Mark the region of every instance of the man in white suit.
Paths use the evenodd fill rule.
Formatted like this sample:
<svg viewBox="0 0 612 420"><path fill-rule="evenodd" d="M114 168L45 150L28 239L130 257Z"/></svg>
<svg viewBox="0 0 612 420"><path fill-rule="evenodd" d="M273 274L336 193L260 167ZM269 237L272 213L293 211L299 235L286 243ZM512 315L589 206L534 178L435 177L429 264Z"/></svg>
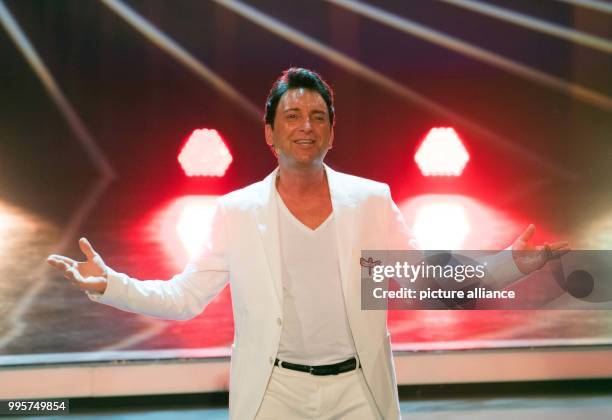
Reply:
<svg viewBox="0 0 612 420"><path fill-rule="evenodd" d="M306 69L290 68L273 85L266 104L264 138L278 160L278 168L263 180L220 198L209 239L200 256L189 263L183 272L166 281L156 280L139 281L109 268L84 237L78 242L88 261L79 262L53 254L47 261L89 295L92 300L124 310L166 319L186 320L198 316L229 280L231 284L235 330L230 383L230 414L233 419L400 419L398 395L385 311L363 311L360 305L360 252L367 249L408 249L410 238L400 212L392 199L387 185L334 171L322 162L334 140L334 110L332 89L315 73ZM517 257L506 266L507 277L518 277L543 266L550 252L560 251L568 244L558 243L536 248L543 251L529 258ZM535 229L532 224L514 243L513 250L537 249L529 243Z"/></svg>

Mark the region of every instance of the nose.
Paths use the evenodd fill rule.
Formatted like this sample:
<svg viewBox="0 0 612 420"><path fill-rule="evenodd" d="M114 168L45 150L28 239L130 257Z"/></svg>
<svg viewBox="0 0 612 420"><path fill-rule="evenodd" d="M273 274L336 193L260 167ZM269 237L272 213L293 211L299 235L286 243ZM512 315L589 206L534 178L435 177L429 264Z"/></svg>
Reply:
<svg viewBox="0 0 612 420"><path fill-rule="evenodd" d="M300 127L303 131L308 132L312 131L312 122L310 118L305 118L304 117L302 126Z"/></svg>

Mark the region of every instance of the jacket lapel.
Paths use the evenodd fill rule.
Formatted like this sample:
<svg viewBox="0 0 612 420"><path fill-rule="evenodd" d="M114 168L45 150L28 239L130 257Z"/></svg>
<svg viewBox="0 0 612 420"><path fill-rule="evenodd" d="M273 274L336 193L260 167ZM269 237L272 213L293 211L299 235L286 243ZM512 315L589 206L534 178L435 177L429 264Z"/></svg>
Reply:
<svg viewBox="0 0 612 420"><path fill-rule="evenodd" d="M281 277L281 259L278 215L278 211L275 199L276 178L279 169L277 168L261 182L258 197L258 204L255 208L255 216L257 225L257 229L260 234L266 256L271 279L273 284L276 296L281 308L283 301L283 293Z"/></svg>
<svg viewBox="0 0 612 420"><path fill-rule="evenodd" d="M348 290L350 285L349 280L355 230L355 219L356 201L350 196L349 191L350 187L343 182L342 175L325 165L332 203L336 233L336 241L342 285L344 297L346 303L350 302Z"/></svg>
<svg viewBox="0 0 612 420"><path fill-rule="evenodd" d="M275 199L276 180L278 169L277 168L261 182L258 198L258 204L255 208L255 216L257 224L257 229L261 236L276 297L282 308L283 300L283 290L281 274L281 259L279 229L278 210ZM348 291L353 238L354 232L355 202L348 193L348 186L344 185L341 174L325 165L326 173L332 202L333 214L336 230L336 240L342 286L345 302L348 302Z"/></svg>

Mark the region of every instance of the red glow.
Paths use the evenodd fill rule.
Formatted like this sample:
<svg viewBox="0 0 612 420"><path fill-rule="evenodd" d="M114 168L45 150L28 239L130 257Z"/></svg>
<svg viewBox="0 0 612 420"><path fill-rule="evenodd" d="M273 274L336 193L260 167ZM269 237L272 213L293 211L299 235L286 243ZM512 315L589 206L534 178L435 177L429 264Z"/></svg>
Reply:
<svg viewBox="0 0 612 420"><path fill-rule="evenodd" d="M178 160L183 170L187 176L215 176L219 177L223 176L233 159L231 154L225 143L217 131L213 129L195 129L189 137L178 156Z"/></svg>
<svg viewBox="0 0 612 420"><path fill-rule="evenodd" d="M469 154L455 130L449 127L448 128L438 127L430 130L419 147L414 158L421 172L425 176L460 176L469 160Z"/></svg>
<svg viewBox="0 0 612 420"><path fill-rule="evenodd" d="M155 231L155 236L166 252L174 262L173 266L177 269L182 269L189 259L197 254L208 238L218 196L208 195L181 196L173 201L156 215L151 226Z"/></svg>
<svg viewBox="0 0 612 420"><path fill-rule="evenodd" d="M460 249L463 245L471 227L466 214L466 210L464 206L451 200L440 200L439 202L435 202L424 204L419 208L415 217L413 229L413 233L421 249Z"/></svg>
<svg viewBox="0 0 612 420"><path fill-rule="evenodd" d="M406 221L411 228L419 249L446 249L497 250L504 249L511 244L515 237L527 225L513 220L510 216L504 213L466 196L433 194L414 197L401 204L401 209Z"/></svg>

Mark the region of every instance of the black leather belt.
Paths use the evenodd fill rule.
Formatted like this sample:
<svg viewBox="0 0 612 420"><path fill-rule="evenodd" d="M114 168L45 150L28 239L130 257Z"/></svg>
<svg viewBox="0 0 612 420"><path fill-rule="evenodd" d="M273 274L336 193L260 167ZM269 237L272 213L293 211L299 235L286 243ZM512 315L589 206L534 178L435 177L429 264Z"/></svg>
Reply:
<svg viewBox="0 0 612 420"><path fill-rule="evenodd" d="M298 364L282 361L278 359L275 360L275 365L283 368L292 370L299 371L321 376L328 375L335 375L354 370L359 367L356 359L354 357L345 361L334 364L328 365L311 366L307 365Z"/></svg>

